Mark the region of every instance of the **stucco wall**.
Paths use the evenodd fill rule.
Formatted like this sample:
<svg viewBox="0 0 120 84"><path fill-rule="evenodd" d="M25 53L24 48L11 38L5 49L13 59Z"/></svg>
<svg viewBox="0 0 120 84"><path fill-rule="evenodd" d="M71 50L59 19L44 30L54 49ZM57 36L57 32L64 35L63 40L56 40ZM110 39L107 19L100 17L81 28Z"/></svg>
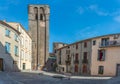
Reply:
<svg viewBox="0 0 120 84"><path fill-rule="evenodd" d="M116 68L117 64L120 64L120 55L119 57L120 53L120 47L119 46L113 47L109 47L99 48L99 43L101 42L101 38L103 37L94 39L92 40L96 40L96 45L92 46L92 52L91 67L91 75L101 75L99 74L98 73L98 67L100 66L104 66L104 72L102 76L115 76L116 74ZM105 49L106 53L105 54L105 61L99 61L97 60L98 56L98 49ZM110 41L113 41L113 39L114 41L113 36L106 36L109 37ZM114 40L119 40L120 38L116 39ZM104 36L103 38L105 38Z"/></svg>

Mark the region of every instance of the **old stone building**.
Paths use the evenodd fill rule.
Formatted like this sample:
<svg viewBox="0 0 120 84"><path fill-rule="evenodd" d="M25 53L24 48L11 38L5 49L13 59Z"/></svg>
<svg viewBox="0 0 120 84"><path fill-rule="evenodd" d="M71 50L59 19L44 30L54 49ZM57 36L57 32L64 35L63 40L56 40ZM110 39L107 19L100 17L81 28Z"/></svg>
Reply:
<svg viewBox="0 0 120 84"><path fill-rule="evenodd" d="M5 22L14 28L16 30L20 32L19 39L20 37L20 46L19 50L20 54L20 63L19 67L20 65L20 70L31 70L31 60L32 52L31 54L32 50L32 42L31 38L28 33L27 33L25 29L20 23L14 22Z"/></svg>
<svg viewBox="0 0 120 84"><path fill-rule="evenodd" d="M101 36L91 38L79 41L80 42L75 42L66 46L60 48L56 50L57 62L58 66L57 71L63 73L70 73L74 75L87 75L104 76L115 76L119 75L120 76L120 43L120 35L119 33L117 34L113 34Z"/></svg>
<svg viewBox="0 0 120 84"><path fill-rule="evenodd" d="M20 58L19 60L20 56L19 50L20 46L20 37L19 39L20 32L16 30L11 26L4 21L0 21L0 71L19 71L20 69L20 65L19 67L20 63ZM16 36L18 37L15 37Z"/></svg>
<svg viewBox="0 0 120 84"><path fill-rule="evenodd" d="M29 35L20 23L12 22L0 21L0 71L16 71L27 70L31 70L31 53L32 51L31 52L32 46L31 48L32 42L31 37Z"/></svg>
<svg viewBox="0 0 120 84"><path fill-rule="evenodd" d="M32 68L35 69L40 69L44 66L49 55L48 52L49 32L49 6L47 5L29 5L28 9L29 19L29 32L32 38Z"/></svg>

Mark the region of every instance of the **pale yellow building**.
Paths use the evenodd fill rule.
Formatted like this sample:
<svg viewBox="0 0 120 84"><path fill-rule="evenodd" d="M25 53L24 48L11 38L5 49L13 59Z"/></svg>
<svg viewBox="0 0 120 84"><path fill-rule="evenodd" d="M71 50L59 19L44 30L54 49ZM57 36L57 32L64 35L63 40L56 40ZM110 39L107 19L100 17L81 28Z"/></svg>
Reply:
<svg viewBox="0 0 120 84"><path fill-rule="evenodd" d="M13 27L15 29L21 33L19 37L20 37L20 64L19 67L20 65L20 70L31 70L32 55L32 41L30 36L29 35L20 23L12 22L6 22Z"/></svg>
<svg viewBox="0 0 120 84"><path fill-rule="evenodd" d="M92 41L93 42L92 47L92 51L91 58L92 56L91 61L92 59L91 64L91 75L107 76L113 76L120 75L120 34L110 34L112 35L107 35L99 37L93 38Z"/></svg>
<svg viewBox="0 0 120 84"><path fill-rule="evenodd" d="M19 49L20 45L19 47L20 43L20 37L19 39L20 32L16 30L5 22L4 21L0 21L0 71L19 71L20 69L19 64L20 66L20 58L19 60L20 56Z"/></svg>
<svg viewBox="0 0 120 84"><path fill-rule="evenodd" d="M70 73L74 75L86 75L103 76L115 76L120 75L120 55L120 34L109 34L111 35L107 35L95 37L79 41L57 49L56 54L57 58L57 62L58 66L57 71L63 73Z"/></svg>

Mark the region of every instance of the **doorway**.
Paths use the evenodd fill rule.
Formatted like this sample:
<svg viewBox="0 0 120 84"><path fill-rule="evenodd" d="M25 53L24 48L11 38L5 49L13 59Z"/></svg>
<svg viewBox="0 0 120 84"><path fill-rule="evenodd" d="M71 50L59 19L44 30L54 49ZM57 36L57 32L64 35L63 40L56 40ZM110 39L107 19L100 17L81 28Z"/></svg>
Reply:
<svg viewBox="0 0 120 84"><path fill-rule="evenodd" d="M120 76L120 64L117 64L117 74L115 75Z"/></svg>
<svg viewBox="0 0 120 84"><path fill-rule="evenodd" d="M27 64L23 63L23 70L25 70L26 65Z"/></svg>
<svg viewBox="0 0 120 84"><path fill-rule="evenodd" d="M0 71L3 71L3 60L4 59L0 58Z"/></svg>

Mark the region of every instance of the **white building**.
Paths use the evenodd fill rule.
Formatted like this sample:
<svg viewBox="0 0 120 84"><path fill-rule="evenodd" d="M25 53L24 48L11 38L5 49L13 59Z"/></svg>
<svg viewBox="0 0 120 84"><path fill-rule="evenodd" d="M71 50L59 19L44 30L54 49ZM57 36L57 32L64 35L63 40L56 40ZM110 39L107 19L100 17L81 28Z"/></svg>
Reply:
<svg viewBox="0 0 120 84"><path fill-rule="evenodd" d="M32 53L31 49L32 50L31 42L32 43L31 37L29 35L20 23L10 22L6 22L13 27L13 28L21 33L20 36L20 40L21 38L20 43L20 69L23 70L27 70L25 69L30 70L31 70L31 66L32 58L31 60L32 56L31 58Z"/></svg>

